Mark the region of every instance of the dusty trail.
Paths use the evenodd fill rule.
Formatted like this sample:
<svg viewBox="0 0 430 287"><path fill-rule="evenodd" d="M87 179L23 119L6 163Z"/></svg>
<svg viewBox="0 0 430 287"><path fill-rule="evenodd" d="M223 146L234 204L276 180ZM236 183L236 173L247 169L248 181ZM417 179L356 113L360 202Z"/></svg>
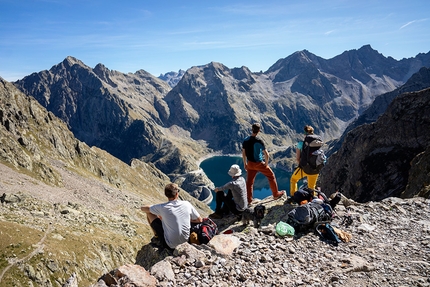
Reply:
<svg viewBox="0 0 430 287"><path fill-rule="evenodd" d="M37 254L43 250L44 246L44 242L48 234L52 231L53 226L50 222L45 232L43 237L41 239L35 246L37 246L38 247L31 252L31 253L24 257L20 259L15 259L15 258L7 260L9 261L9 265L4 269L0 275L0 284L1 282L3 277L10 268L20 263L27 261Z"/></svg>

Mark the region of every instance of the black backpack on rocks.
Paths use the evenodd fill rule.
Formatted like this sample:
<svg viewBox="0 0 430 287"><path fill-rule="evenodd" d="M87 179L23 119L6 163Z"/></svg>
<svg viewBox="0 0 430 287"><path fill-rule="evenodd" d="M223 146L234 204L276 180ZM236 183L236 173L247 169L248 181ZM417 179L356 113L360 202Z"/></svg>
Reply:
<svg viewBox="0 0 430 287"><path fill-rule="evenodd" d="M306 200L307 202L311 202L313 200L314 196L314 190L307 187L303 187L305 188L301 188L294 193L290 200L299 204L303 201Z"/></svg>
<svg viewBox="0 0 430 287"><path fill-rule="evenodd" d="M331 222L333 215L333 211L330 205L326 203L309 202L309 203L299 206L290 211L288 215L287 223L294 227L296 232L305 231L313 228L318 224L325 222Z"/></svg>

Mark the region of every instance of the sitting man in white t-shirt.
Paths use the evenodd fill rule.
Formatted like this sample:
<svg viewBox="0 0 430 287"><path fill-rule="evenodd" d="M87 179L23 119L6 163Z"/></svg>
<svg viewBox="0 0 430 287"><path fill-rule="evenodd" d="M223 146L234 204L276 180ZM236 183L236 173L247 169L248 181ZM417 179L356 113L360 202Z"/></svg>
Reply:
<svg viewBox="0 0 430 287"><path fill-rule="evenodd" d="M177 246L189 240L191 223L199 223L203 221L196 209L187 201L178 200L179 192L179 188L177 184L171 183L165 186L165 194L169 202L148 206L150 205L142 206L141 210L147 214L148 221L156 236L160 239L163 244L163 246L168 248L173 249Z"/></svg>

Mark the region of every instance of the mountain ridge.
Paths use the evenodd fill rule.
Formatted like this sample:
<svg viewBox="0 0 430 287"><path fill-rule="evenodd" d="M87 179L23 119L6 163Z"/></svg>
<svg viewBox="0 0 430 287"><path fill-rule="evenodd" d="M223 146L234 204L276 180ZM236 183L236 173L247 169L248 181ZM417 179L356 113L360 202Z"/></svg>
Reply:
<svg viewBox="0 0 430 287"><path fill-rule="evenodd" d="M309 124L328 141L338 138L349 124L369 106L377 95L390 91L403 84L402 79L411 71L425 65L430 66L430 52L416 57L399 61L385 57L367 45L357 50L346 51L339 56L326 60L316 56L307 51L300 51L278 61L264 73L253 73L246 67L231 69L217 62L189 68L178 83L172 88L165 82L141 70L133 74L110 71L100 64L93 69L71 58L47 71L34 74L14 83L21 91L33 96L52 112L66 122L77 138L91 145L98 146L127 163L136 158L153 163L172 179L177 179L179 185L186 180L196 183L190 193L200 194L203 185L211 184L209 179L195 177L191 172L197 170L199 159L213 153L238 154L241 149L240 143L249 133L250 125L254 122L261 122L263 129L262 136L271 152L290 149L301 136L303 126ZM294 160L272 161L287 170L292 170ZM329 72L340 69L342 78Z"/></svg>

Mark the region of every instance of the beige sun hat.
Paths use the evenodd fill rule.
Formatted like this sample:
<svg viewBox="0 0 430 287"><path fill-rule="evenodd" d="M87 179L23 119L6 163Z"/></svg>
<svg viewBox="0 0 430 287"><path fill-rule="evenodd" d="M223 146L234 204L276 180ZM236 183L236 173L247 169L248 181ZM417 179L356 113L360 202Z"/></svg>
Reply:
<svg viewBox="0 0 430 287"><path fill-rule="evenodd" d="M233 177L236 176L240 176L242 175L242 171L238 165L236 164L235 164L231 166L228 172L229 175Z"/></svg>

